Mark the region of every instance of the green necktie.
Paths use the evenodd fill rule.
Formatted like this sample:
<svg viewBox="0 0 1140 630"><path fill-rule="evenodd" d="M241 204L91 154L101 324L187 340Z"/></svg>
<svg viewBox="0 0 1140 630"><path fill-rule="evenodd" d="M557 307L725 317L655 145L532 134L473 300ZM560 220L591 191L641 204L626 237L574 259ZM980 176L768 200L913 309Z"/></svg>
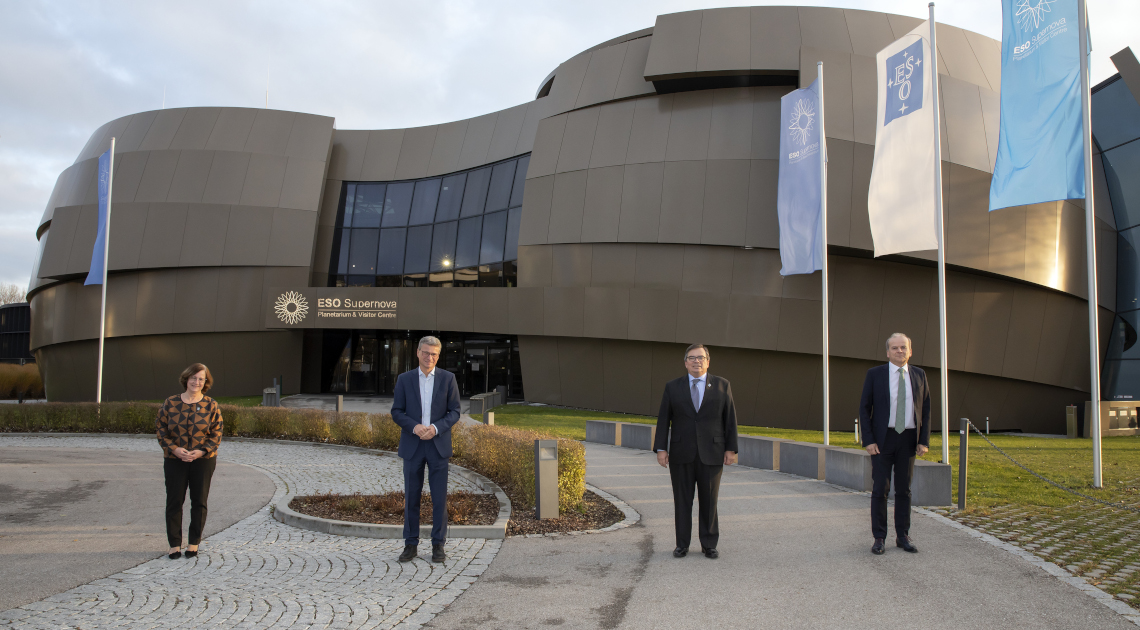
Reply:
<svg viewBox="0 0 1140 630"><path fill-rule="evenodd" d="M895 430L900 434L905 430L906 418L905 420L906 408L906 388L904 378L904 370L900 367L898 370L898 382L895 421Z"/></svg>

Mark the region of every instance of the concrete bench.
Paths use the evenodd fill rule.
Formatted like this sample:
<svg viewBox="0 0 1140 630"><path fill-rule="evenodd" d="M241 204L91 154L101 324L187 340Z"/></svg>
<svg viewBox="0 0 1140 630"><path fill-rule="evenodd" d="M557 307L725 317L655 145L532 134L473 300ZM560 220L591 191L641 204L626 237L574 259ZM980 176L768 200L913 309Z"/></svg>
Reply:
<svg viewBox="0 0 1140 630"><path fill-rule="evenodd" d="M587 420L586 425L586 442L590 442L618 446L622 446L622 423L613 421Z"/></svg>
<svg viewBox="0 0 1140 630"><path fill-rule="evenodd" d="M621 443L620 445L629 448L652 451L656 432L656 425L636 423L620 423Z"/></svg>
<svg viewBox="0 0 1140 630"><path fill-rule="evenodd" d="M820 444L789 441L780 445L779 471L804 477L823 480L826 476L826 452L834 448Z"/></svg>
<svg viewBox="0 0 1140 630"><path fill-rule="evenodd" d="M829 483L860 491L870 492L873 486L871 456L864 450L860 449L831 448L826 451L825 480ZM936 506L952 504L951 487L951 469L949 465L917 459L911 484L912 504L916 506ZM893 487L889 496L893 497Z"/></svg>
<svg viewBox="0 0 1140 630"><path fill-rule="evenodd" d="M740 465L769 470L780 470L781 444L792 441L786 439L739 435L738 440L738 461Z"/></svg>

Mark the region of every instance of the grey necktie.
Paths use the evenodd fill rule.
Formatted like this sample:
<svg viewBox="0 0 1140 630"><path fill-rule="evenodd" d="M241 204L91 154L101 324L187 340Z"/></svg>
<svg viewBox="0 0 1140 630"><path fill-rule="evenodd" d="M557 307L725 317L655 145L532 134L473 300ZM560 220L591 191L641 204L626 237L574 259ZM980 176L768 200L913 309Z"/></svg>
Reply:
<svg viewBox="0 0 1140 630"><path fill-rule="evenodd" d="M695 410L699 411L700 404L699 389L699 380L693 379L691 385L691 392L692 402Z"/></svg>
<svg viewBox="0 0 1140 630"><path fill-rule="evenodd" d="M904 370L900 367L898 370L898 380L895 422L895 429L898 433L902 433L905 429L906 420L905 416L906 406L906 387L904 377Z"/></svg>

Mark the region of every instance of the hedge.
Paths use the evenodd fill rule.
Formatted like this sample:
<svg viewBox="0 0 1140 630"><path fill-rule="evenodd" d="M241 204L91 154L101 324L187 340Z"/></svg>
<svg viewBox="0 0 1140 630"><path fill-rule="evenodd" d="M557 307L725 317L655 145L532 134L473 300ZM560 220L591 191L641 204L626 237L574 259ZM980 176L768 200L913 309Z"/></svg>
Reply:
<svg viewBox="0 0 1140 630"><path fill-rule="evenodd" d="M281 408L221 405L224 436L235 436L343 444L393 451L397 448L401 430L390 415ZM534 509L534 439L557 439L538 432L483 425L473 426L457 424L452 429L455 462L491 479L503 488L517 509ZM56 432L149 434L155 432L155 419L162 404L132 402L128 403L45 403L0 405L0 432ZM558 437L558 450L560 511L583 510L586 461L584 444Z"/></svg>

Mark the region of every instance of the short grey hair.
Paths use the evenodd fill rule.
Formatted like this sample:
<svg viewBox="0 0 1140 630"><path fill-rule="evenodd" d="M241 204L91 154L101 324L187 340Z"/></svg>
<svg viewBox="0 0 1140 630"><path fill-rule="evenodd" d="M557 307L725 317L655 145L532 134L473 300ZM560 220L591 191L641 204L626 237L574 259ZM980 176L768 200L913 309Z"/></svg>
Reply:
<svg viewBox="0 0 1140 630"><path fill-rule="evenodd" d="M913 352L913 343L910 337L903 333L899 332L895 332L890 335L886 340L885 344L887 353L890 351L890 340L896 337L901 337L907 339L907 347Z"/></svg>
<svg viewBox="0 0 1140 630"><path fill-rule="evenodd" d="M417 346L417 351L425 345L432 347L442 348L442 343L438 338L434 336L429 335L420 339L420 340Z"/></svg>
<svg viewBox="0 0 1140 630"><path fill-rule="evenodd" d="M698 344L692 344L686 348L685 353L685 358L687 359L689 352L695 349L704 349L707 358L711 359L711 353L706 345L697 343Z"/></svg>

